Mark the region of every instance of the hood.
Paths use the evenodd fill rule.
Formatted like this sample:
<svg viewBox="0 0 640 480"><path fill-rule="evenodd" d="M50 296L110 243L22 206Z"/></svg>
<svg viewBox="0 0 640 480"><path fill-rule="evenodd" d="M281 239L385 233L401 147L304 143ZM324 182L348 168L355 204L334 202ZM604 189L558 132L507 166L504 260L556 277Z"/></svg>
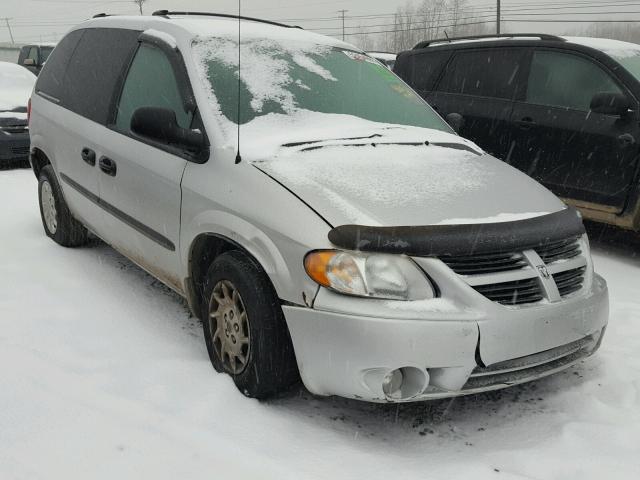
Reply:
<svg viewBox="0 0 640 480"><path fill-rule="evenodd" d="M414 143L410 144L406 138L396 144L392 138L376 137L363 140L336 140L325 142L314 142L283 147L275 157L264 161L254 161L253 164L292 191L315 210L333 226L352 224L372 226L405 226L503 222L530 218L562 210L565 206L560 200L539 184L514 168L474 148L472 144L455 135L424 129L421 136L413 135ZM429 143L429 136L436 138Z"/></svg>

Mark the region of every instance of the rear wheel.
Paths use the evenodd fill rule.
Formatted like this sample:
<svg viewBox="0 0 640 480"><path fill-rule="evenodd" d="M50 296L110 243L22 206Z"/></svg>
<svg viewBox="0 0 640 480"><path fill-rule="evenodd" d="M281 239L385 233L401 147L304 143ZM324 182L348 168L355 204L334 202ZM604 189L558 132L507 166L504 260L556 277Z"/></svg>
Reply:
<svg viewBox="0 0 640 480"><path fill-rule="evenodd" d="M65 201L51 165L47 165L42 168L39 177L39 202L41 217L45 233L57 243L66 247L74 247L83 245L87 243L88 235L86 228L72 216Z"/></svg>
<svg viewBox="0 0 640 480"><path fill-rule="evenodd" d="M202 310L204 334L210 359L216 371L230 374L239 390L249 397L263 399L286 390L299 379L293 348L279 300L266 274L254 260L240 251L231 251L218 256L210 266L205 283Z"/></svg>

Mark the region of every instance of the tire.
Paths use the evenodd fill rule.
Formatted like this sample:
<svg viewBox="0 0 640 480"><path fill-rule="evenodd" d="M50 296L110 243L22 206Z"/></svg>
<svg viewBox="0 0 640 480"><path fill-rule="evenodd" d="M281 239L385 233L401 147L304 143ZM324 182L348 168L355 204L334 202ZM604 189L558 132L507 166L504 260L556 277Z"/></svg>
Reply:
<svg viewBox="0 0 640 480"><path fill-rule="evenodd" d="M86 244L88 240L88 233L85 227L72 216L62 194L61 189L51 165L47 165L42 168L39 176L38 195L42 223L46 234L57 243L65 247L78 247Z"/></svg>
<svg viewBox="0 0 640 480"><path fill-rule="evenodd" d="M202 313L205 340L210 359L216 371L228 373L233 379L238 389L247 397L263 399L286 391L300 379L292 344L278 297L266 274L255 260L240 251L228 251L216 258L209 267L204 286Z"/></svg>

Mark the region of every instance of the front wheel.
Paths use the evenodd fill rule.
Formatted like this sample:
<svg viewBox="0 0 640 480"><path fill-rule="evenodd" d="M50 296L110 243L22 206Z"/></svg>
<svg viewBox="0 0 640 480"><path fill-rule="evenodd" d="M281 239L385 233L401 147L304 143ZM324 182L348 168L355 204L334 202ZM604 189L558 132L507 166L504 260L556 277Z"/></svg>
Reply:
<svg viewBox="0 0 640 480"><path fill-rule="evenodd" d="M66 247L74 247L83 245L87 243L88 235L86 228L72 216L64 198L61 189L51 165L47 165L42 168L39 177L39 202L41 217L45 233L57 243Z"/></svg>
<svg viewBox="0 0 640 480"><path fill-rule="evenodd" d="M259 265L247 255L239 251L229 251L216 258L208 270L203 297L203 325L205 339L210 359L215 369L230 375L241 392L249 397L263 399L286 390L299 379L293 348L279 300L267 276Z"/></svg>

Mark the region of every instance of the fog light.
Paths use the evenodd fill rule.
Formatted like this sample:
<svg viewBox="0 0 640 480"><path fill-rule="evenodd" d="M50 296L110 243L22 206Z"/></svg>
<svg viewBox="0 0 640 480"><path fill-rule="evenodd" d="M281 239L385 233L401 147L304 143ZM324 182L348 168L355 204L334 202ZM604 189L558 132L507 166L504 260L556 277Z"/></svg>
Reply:
<svg viewBox="0 0 640 480"><path fill-rule="evenodd" d="M401 369L393 370L386 374L383 380L382 387L383 391L387 396L392 397L397 393L398 393L402 385L403 379L403 375Z"/></svg>

